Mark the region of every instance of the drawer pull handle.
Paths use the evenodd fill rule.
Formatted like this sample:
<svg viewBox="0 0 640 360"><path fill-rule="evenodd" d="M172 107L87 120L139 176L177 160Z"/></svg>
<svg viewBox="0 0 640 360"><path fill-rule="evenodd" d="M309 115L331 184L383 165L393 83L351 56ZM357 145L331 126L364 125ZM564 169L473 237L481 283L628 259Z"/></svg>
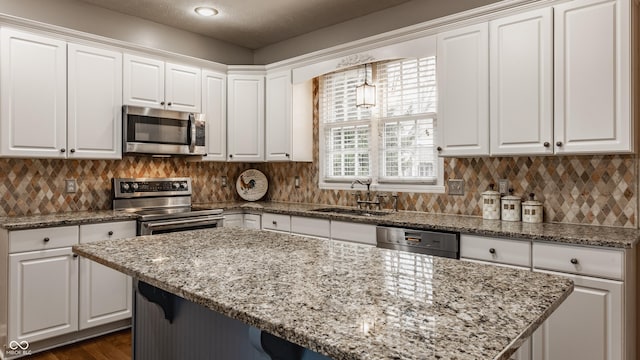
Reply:
<svg viewBox="0 0 640 360"><path fill-rule="evenodd" d="M571 264L577 265L579 262L577 258L573 258L570 260Z"/></svg>
<svg viewBox="0 0 640 360"><path fill-rule="evenodd" d="M78 258L78 254L73 254L73 258Z"/></svg>
<svg viewBox="0 0 640 360"><path fill-rule="evenodd" d="M489 251L489 253L493 254L497 253L496 252L495 248L490 248Z"/></svg>
<svg viewBox="0 0 640 360"><path fill-rule="evenodd" d="M277 225L277 221L273 220L275 221L272 221L273 226L274 225Z"/></svg>
<svg viewBox="0 0 640 360"><path fill-rule="evenodd" d="M110 236L111 236L115 233L113 231L109 231L108 234Z"/></svg>
<svg viewBox="0 0 640 360"><path fill-rule="evenodd" d="M43 240L45 243L50 241L50 238L49 237L45 237Z"/></svg>

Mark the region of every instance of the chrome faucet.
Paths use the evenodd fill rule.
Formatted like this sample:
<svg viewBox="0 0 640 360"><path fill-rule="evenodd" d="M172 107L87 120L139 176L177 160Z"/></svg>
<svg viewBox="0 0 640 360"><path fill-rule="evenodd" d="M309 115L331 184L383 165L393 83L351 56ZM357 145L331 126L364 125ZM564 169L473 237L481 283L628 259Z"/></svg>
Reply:
<svg viewBox="0 0 640 360"><path fill-rule="evenodd" d="M370 186L372 182L372 178L368 178L363 180L361 179L355 179L351 184L351 189L353 189L355 184L357 183L363 185L365 185L367 188L367 195L370 191Z"/></svg>
<svg viewBox="0 0 640 360"><path fill-rule="evenodd" d="M371 177L363 180L361 179L355 179L351 184L351 188L353 189L356 183L362 185L366 186L367 190L365 199L361 201L359 193L356 196L356 201L358 208L362 208L363 203L366 207L368 209L373 205L377 206L378 209L380 209L380 200L379 196L376 196L374 201L371 200L370 187L372 181Z"/></svg>

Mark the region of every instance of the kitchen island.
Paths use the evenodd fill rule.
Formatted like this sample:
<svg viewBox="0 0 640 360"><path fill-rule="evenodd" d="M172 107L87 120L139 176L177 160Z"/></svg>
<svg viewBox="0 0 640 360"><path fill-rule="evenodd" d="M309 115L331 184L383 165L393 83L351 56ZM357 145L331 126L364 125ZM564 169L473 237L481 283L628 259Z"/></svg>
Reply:
<svg viewBox="0 0 640 360"><path fill-rule="evenodd" d="M334 359L507 359L562 302L573 290L573 283L565 278L539 273L349 244L263 231L228 228L215 229L141 237L74 246L75 253L125 273L140 281L210 310Z"/></svg>

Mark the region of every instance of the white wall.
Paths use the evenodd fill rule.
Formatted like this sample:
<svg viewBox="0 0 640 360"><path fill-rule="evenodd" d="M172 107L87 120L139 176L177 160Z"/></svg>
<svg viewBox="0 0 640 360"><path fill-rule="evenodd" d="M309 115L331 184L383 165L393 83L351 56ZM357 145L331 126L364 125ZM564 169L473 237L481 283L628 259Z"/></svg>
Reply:
<svg viewBox="0 0 640 360"><path fill-rule="evenodd" d="M328 27L259 49L254 52L254 64L267 64L287 59L374 35L431 20L448 15L497 2L501 0L414 0L388 9L376 12L365 16Z"/></svg>
<svg viewBox="0 0 640 360"><path fill-rule="evenodd" d="M253 54L251 50L197 34L177 29L146 20L105 9L75 0L0 0L0 13L42 22L140 45L227 64L251 64L253 60Z"/></svg>

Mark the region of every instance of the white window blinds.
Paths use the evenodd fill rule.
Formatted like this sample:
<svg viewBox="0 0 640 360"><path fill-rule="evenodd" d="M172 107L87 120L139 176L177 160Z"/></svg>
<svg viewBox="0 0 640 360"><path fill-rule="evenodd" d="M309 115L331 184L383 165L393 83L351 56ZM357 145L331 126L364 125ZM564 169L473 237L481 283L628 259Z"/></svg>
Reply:
<svg viewBox="0 0 640 360"><path fill-rule="evenodd" d="M365 68L361 66L321 76L319 109L320 113L322 176L324 181L350 181L355 178L368 177L379 183L413 183L417 184L436 183L438 178L438 159L435 149L436 121L436 81L435 77L436 61L435 57L428 58L393 60L374 64L373 69L367 76L374 81L378 97L377 106L367 109L356 107L356 87L365 80Z"/></svg>

